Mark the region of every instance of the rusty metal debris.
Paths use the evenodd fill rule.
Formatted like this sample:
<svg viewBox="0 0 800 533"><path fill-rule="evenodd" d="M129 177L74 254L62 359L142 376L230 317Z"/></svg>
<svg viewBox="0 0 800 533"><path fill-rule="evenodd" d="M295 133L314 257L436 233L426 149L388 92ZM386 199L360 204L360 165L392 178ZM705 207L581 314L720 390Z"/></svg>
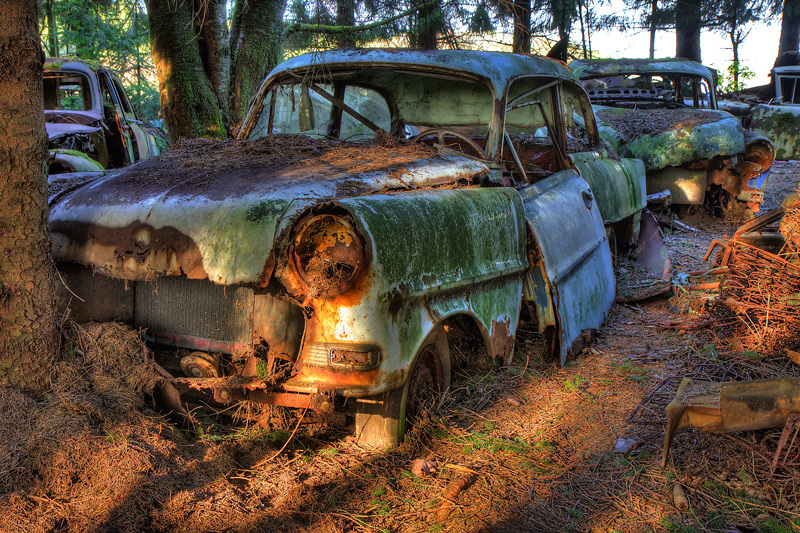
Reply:
<svg viewBox="0 0 800 533"><path fill-rule="evenodd" d="M763 356L785 355L787 349L791 350L797 347L800 334L800 264L797 260L800 243L798 239L798 208L778 207L741 226L730 240L713 240L704 259L709 260L718 246L715 272L721 277L720 295L716 302L736 319L735 337L744 350L756 352Z"/></svg>
<svg viewBox="0 0 800 533"><path fill-rule="evenodd" d="M783 426L791 413L800 413L800 378L785 378L738 382L703 382L685 378L682 382L674 398L666 408L667 422L662 461L662 468L666 466L672 441L677 430L690 425L702 431L719 432L730 432L763 429Z"/></svg>

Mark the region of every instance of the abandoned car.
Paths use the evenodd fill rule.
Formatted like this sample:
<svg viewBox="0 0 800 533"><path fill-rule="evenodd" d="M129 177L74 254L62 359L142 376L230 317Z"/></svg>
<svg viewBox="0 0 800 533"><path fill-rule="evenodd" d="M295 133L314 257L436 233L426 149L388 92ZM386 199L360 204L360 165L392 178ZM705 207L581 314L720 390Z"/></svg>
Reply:
<svg viewBox="0 0 800 533"><path fill-rule="evenodd" d="M306 417L338 413L355 414L357 441L378 447L394 446L403 436L407 411L448 388L452 365L469 364L458 346L466 337L481 345L486 361L510 362L523 306L532 315L551 354L563 363L604 320L616 294L609 234L634 242L645 200L642 161L609 159L601 145L591 106L577 79L561 63L543 58L473 51L338 50L299 56L281 63L264 81L235 141L194 141L53 198L50 219L54 258L70 291L62 295L77 320L123 320L145 330L149 339L172 349L161 361L165 369L176 373L170 384L186 396L201 393L221 405L240 400L308 410Z"/></svg>
<svg viewBox="0 0 800 533"><path fill-rule="evenodd" d="M781 160L800 159L800 58L799 54L786 53L771 71L771 84L750 88L727 95L720 102L720 108L740 117L745 127L772 140L776 148L776 159Z"/></svg>
<svg viewBox="0 0 800 533"><path fill-rule="evenodd" d="M681 205L706 205L713 214L737 218L748 218L759 211L769 171L775 156L775 148L771 141L764 137L743 129L739 121L729 113L718 110L715 92L715 77L711 70L693 61L672 59L605 59L601 60L577 60L570 63L570 67L582 81L595 108L601 135L620 155L643 159L647 170L647 195L653 199L666 197L661 192L669 190L671 203Z"/></svg>
<svg viewBox="0 0 800 533"><path fill-rule="evenodd" d="M49 152L48 171L50 175L71 172L99 171L111 168L117 168L157 155L166 149L167 141L164 132L156 127L144 124L138 120L120 80L115 73L90 62L59 58L48 58L44 65L43 96L46 129L49 140Z"/></svg>

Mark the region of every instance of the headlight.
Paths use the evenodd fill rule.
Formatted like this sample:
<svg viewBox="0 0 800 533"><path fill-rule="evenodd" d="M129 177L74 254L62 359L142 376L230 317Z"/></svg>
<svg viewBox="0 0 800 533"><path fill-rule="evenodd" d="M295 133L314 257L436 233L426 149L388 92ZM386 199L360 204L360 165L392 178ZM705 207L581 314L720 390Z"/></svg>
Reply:
<svg viewBox="0 0 800 533"><path fill-rule="evenodd" d="M361 238L348 220L340 216L325 214L311 217L301 226L294 239L293 256L296 270L309 289L309 297L338 294L352 287L365 267L366 258Z"/></svg>

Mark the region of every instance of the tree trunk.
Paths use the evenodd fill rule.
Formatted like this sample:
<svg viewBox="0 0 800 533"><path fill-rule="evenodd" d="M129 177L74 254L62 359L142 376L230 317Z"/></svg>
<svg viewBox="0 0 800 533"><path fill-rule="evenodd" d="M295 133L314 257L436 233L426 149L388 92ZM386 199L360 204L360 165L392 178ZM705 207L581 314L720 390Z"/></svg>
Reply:
<svg viewBox="0 0 800 533"><path fill-rule="evenodd" d="M235 33L231 33L231 54L232 58L231 89L229 100L229 111L231 131L236 131L241 123L250 101L266 76L277 64L281 57L281 48L282 20L287 0L236 0L233 13Z"/></svg>
<svg viewBox="0 0 800 533"><path fill-rule="evenodd" d="M729 34L730 40L732 45L733 57L733 91L737 91L741 88L739 84L739 54L738 50L740 42L736 31L737 27L735 22Z"/></svg>
<svg viewBox="0 0 800 533"><path fill-rule="evenodd" d="M587 57L587 50L586 33L585 29L586 23L584 15L584 9L583 0L578 0L578 12L580 24L581 37L583 53L583 58L586 59Z"/></svg>
<svg viewBox="0 0 800 533"><path fill-rule="evenodd" d="M442 21L441 2L430 3L425 0L412 0L412 5L421 6L412 18L412 26L409 35L409 43L411 48L425 49L425 50L438 48L438 35L441 31L442 27Z"/></svg>
<svg viewBox="0 0 800 533"><path fill-rule="evenodd" d="M47 154L42 97L42 75L44 55L39 42L36 0L5 0L0 21L0 63L2 67L0 78L0 169L4 177L4 193L0 199L0 321L0 385L10 385L37 391L44 391L57 346L57 332L54 311L54 282L47 217L47 189L45 177L45 165Z"/></svg>
<svg viewBox="0 0 800 533"><path fill-rule="evenodd" d="M50 57L59 57L59 47L57 27L53 4L54 4L55 0L47 0L46 7L46 16L48 31L49 53Z"/></svg>
<svg viewBox="0 0 800 533"><path fill-rule="evenodd" d="M797 0L783 0L782 20L778 56L787 52L798 52L800 45L800 2Z"/></svg>
<svg viewBox="0 0 800 533"><path fill-rule="evenodd" d="M513 43L512 52L517 53L531 54L531 0L514 0L512 7L513 13Z"/></svg>
<svg viewBox="0 0 800 533"><path fill-rule="evenodd" d="M186 2L170 0L146 0L150 28L151 48L154 62L158 73L162 112L170 138L173 142L182 137L190 138L201 137L224 138L227 134L220 107L201 60L198 37L195 31L191 6Z"/></svg>
<svg viewBox="0 0 800 533"><path fill-rule="evenodd" d="M224 0L194 0L195 10L195 23L201 60L208 80L219 103L219 107L223 115L223 122L227 124L227 107L230 79L230 53L226 19L226 6Z"/></svg>
<svg viewBox="0 0 800 533"><path fill-rule="evenodd" d="M336 15L336 24L339 26L350 27L355 26L355 0L336 0L336 6L337 10ZM344 32L336 36L338 48L355 47L356 41L353 32Z"/></svg>
<svg viewBox="0 0 800 533"><path fill-rule="evenodd" d="M650 35L649 59L655 58L655 47L656 25L657 0L652 0L651 3Z"/></svg>
<svg viewBox="0 0 800 533"><path fill-rule="evenodd" d="M701 0L677 0L675 8L676 42L676 57L684 59L688 59L700 62L701 60L700 38L701 22Z"/></svg>

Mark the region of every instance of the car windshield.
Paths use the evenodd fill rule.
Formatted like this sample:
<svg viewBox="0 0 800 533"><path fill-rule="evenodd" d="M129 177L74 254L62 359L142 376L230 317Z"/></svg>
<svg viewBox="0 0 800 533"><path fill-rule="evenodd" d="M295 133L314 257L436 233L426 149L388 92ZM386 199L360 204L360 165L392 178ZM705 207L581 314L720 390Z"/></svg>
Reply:
<svg viewBox="0 0 800 533"><path fill-rule="evenodd" d="M48 72L43 75L43 102L45 110L56 110L87 111L92 109L92 98L89 79L85 75L78 73Z"/></svg>
<svg viewBox="0 0 800 533"><path fill-rule="evenodd" d="M478 147L484 147L494 108L494 96L488 85L448 75L374 67L366 67L353 70L328 72L324 75L310 76L272 85L259 104L259 114L247 138L256 139L271 134L302 134L314 137L355 141L373 139L376 131L381 130L400 138L413 138L431 129L452 131L475 141Z"/></svg>
<svg viewBox="0 0 800 533"><path fill-rule="evenodd" d="M706 109L713 107L711 96L711 86L708 80L699 77L679 76L671 76L656 74L626 74L622 75L594 78L582 81L582 85L591 99L596 100L608 100L650 102L654 104L665 103L670 103L675 105Z"/></svg>

